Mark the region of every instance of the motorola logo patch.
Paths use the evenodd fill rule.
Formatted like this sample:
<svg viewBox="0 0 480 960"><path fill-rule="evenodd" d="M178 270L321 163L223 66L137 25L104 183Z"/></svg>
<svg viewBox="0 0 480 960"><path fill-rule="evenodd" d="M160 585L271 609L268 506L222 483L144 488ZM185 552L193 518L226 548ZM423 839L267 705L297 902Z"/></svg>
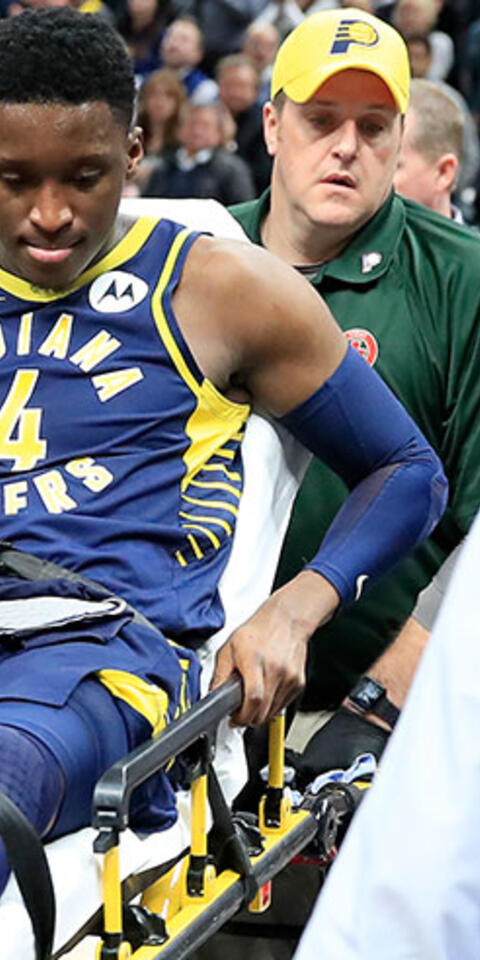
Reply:
<svg viewBox="0 0 480 960"><path fill-rule="evenodd" d="M89 291L89 304L95 311L108 314L125 312L133 308L145 299L149 291L148 284L141 278L131 273L122 271L111 271L98 277L92 284Z"/></svg>

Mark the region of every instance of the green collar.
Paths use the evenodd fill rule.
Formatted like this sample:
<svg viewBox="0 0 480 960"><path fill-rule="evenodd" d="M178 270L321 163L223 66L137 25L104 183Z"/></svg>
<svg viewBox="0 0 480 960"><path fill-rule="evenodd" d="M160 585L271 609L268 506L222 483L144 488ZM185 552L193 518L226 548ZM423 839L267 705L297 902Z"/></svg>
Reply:
<svg viewBox="0 0 480 960"><path fill-rule="evenodd" d="M323 265L311 280L314 285L328 277L350 284L360 285L372 282L387 272L394 257L403 232L406 219L405 209L402 200L392 192L380 209L355 236L339 256ZM252 239L261 245L261 224L269 209L270 203L270 190L268 189L261 196L256 207L252 228Z"/></svg>

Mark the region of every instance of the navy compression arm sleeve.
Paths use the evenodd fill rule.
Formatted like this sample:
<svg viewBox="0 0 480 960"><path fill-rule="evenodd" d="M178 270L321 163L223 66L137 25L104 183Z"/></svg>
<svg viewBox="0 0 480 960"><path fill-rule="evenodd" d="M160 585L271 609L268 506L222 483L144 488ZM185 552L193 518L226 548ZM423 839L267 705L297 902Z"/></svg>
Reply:
<svg viewBox="0 0 480 960"><path fill-rule="evenodd" d="M349 348L345 357L333 375L306 401L280 420L296 438L342 477L352 492L334 519L316 555L306 567L323 575L335 587L343 602L359 598L363 583L379 576L429 534L440 518L446 506L448 486L440 461L419 429L382 380L353 349Z"/></svg>

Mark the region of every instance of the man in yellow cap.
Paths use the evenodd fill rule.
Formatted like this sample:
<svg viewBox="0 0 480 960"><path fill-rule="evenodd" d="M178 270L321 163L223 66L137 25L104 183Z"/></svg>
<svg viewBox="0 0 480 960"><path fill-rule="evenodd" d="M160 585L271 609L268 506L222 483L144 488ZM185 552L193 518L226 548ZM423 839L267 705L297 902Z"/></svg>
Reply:
<svg viewBox="0 0 480 960"><path fill-rule="evenodd" d="M479 236L418 205L395 195L392 189L409 95L409 67L406 47L400 35L383 21L356 8L326 10L306 18L283 42L274 65L270 101L264 107L264 135L273 163L271 186L259 199L231 209L251 238L297 268L326 300L349 341L394 390L441 455L450 481L451 497L446 516L429 541L385 577L354 606L340 614L311 640L307 688L301 704L302 735L290 741L298 751L310 740L302 761L305 778L322 769L348 765L364 748L380 755L407 690L422 648L405 634L397 635L413 607L417 595L469 528L479 504L480 425L480 339ZM316 538L346 494L344 486L318 461L313 462L298 499L279 573L280 581L293 574L316 549ZM318 733L318 713L341 705L333 717ZM365 416L359 403L358 422ZM366 585L358 582L358 595Z"/></svg>

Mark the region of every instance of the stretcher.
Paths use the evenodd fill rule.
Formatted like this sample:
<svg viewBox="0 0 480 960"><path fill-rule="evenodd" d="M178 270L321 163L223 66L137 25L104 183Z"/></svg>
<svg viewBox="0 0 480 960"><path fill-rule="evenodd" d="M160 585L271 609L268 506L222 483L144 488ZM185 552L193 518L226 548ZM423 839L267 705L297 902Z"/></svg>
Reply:
<svg viewBox="0 0 480 960"><path fill-rule="evenodd" d="M245 905L254 913L263 913L269 908L271 880L297 855L306 851L322 868L327 866L335 853L339 837L360 800L368 777L349 784L326 781L319 789L293 801L289 789L284 786L284 713L271 720L269 734L269 771L265 793L260 802L258 818L231 813L212 763L219 724L241 704L241 681L234 678L206 696L160 734L113 765L97 783L93 804L93 827L87 834L96 858L102 889L103 909L96 909L53 956L60 957L90 933L100 937L96 952L96 960L180 960L187 957ZM133 790L181 755L189 788L188 810L184 794L179 799L179 818L175 827L149 838L136 837L138 845L146 844L148 854L135 850L129 828L129 805ZM55 896L42 846L30 830L28 868L34 876L27 879L35 960L52 960L55 914ZM77 892L80 876L82 891L88 881L76 864ZM26 956L24 945L18 947L17 960ZM63 841L56 841L57 853ZM22 944L26 934L23 924Z"/></svg>

